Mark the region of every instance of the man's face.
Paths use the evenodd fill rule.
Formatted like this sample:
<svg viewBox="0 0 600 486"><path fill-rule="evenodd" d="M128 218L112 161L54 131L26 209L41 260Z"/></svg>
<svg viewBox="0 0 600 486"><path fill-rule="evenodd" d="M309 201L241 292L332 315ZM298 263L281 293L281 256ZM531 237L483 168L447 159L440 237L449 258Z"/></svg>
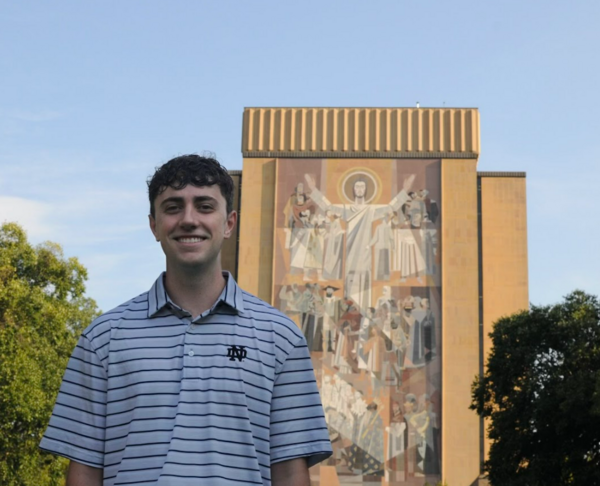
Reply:
<svg viewBox="0 0 600 486"><path fill-rule="evenodd" d="M360 180L355 182L354 187L354 193L355 197L357 197L361 198L365 197L366 189L366 183L363 181L361 181Z"/></svg>
<svg viewBox="0 0 600 486"><path fill-rule="evenodd" d="M167 262L167 269L178 267L184 269L196 268L200 270L212 269L216 265L220 266L220 252L223 241L231 236L237 217L235 210L227 215L226 202L218 185L199 187L188 185L179 190L169 187L154 200L155 217L149 216L151 230L165 253Z"/></svg>

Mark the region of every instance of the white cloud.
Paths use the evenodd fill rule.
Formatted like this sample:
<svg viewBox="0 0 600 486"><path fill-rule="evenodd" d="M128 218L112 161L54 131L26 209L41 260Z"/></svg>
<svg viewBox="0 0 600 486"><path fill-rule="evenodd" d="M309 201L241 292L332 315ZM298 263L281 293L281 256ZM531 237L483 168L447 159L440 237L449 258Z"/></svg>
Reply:
<svg viewBox="0 0 600 486"><path fill-rule="evenodd" d="M7 196L0 196L0 222L18 222L27 232L29 237L35 241L40 241L49 238L53 232L53 227L48 223L48 218L52 211L52 205L48 203L19 197Z"/></svg>
<svg viewBox="0 0 600 486"><path fill-rule="evenodd" d="M63 194L61 198L48 202L17 196L0 196L0 222L17 222L25 229L31 242L35 244L45 240L52 240L65 247L97 247L103 244L131 239L133 235L149 232L145 213L147 209L145 200L138 194L117 190L96 191L90 190L86 193L85 188L78 188L77 192Z"/></svg>

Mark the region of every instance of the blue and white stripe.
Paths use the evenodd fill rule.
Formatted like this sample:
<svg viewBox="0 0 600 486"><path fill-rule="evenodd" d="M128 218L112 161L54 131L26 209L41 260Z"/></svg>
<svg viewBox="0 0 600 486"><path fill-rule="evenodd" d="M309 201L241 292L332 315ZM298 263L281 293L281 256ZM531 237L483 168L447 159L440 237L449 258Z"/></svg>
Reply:
<svg viewBox="0 0 600 486"><path fill-rule="evenodd" d="M201 479L212 485L252 484L270 485L270 464L304 456L311 466L331 455L331 447L311 361L304 337L294 322L261 300L241 290L231 276L227 275L227 284L214 306L195 319L174 304L165 292L162 274L150 290L96 319L83 333L70 359L49 425L40 444L41 448L79 462L104 469L104 486L133 485L197 485ZM244 346L248 355L242 361L229 359L227 350L233 346Z"/></svg>

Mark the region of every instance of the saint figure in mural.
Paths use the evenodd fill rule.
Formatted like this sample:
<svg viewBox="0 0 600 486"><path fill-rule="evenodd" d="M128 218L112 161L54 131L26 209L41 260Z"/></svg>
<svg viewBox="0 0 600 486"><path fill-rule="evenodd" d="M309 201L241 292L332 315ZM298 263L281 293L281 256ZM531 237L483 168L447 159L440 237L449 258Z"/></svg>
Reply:
<svg viewBox="0 0 600 486"><path fill-rule="evenodd" d="M440 470L438 448L439 428L437 422L437 415L434 411L433 405L428 394L424 394L421 398L421 415L420 420L423 425L427 425L422 434L423 443L421 447L423 454L423 470L426 475L439 474Z"/></svg>
<svg viewBox="0 0 600 486"><path fill-rule="evenodd" d="M383 465L384 461L383 452L383 422L378 410L378 404L374 401L369 404L361 415L360 420L355 425L353 436L353 440L354 444L350 447L349 454L349 467L357 474L376 476L383 476Z"/></svg>
<svg viewBox="0 0 600 486"><path fill-rule="evenodd" d="M339 215L327 210L325 224L325 252L323 266L323 279L328 280L337 280L341 278L342 268L343 240L345 231L342 228Z"/></svg>
<svg viewBox="0 0 600 486"><path fill-rule="evenodd" d="M405 208L406 219L410 222L412 228L420 228L423 221L427 218L426 207L425 203L423 199L420 195L421 191L419 193L415 192L410 192L409 195L411 199L406 203Z"/></svg>
<svg viewBox="0 0 600 486"><path fill-rule="evenodd" d="M358 346L359 336L361 332L361 322L363 318L353 301L346 301L346 310L341 317L338 324L339 328L334 359L333 363L335 368L342 373L357 373L359 369L357 352Z"/></svg>
<svg viewBox="0 0 600 486"><path fill-rule="evenodd" d="M389 308L392 301L393 301L391 291L391 287L387 285L383 286L382 293L382 295L377 299L376 306L376 310L379 311L383 306L387 306Z"/></svg>
<svg viewBox="0 0 600 486"><path fill-rule="evenodd" d="M301 327L306 339L309 351L322 351L323 326L324 309L319 284L305 284L306 289L302 295L302 300L300 304L301 318Z"/></svg>
<svg viewBox="0 0 600 486"><path fill-rule="evenodd" d="M401 278L399 282L404 282L410 277L417 277L417 282L422 283L421 275L424 275L426 268L426 263L422 251L422 247L417 240L419 232L407 227L401 226L394 230L395 248L393 264L393 270L400 271ZM409 224L408 220L405 225Z"/></svg>
<svg viewBox="0 0 600 486"><path fill-rule="evenodd" d="M437 273L436 257L437 253L437 230L427 228L425 226L420 230L422 245L422 254L424 259L425 273L429 275L433 275Z"/></svg>
<svg viewBox="0 0 600 486"><path fill-rule="evenodd" d="M293 283L290 287L286 285L282 286L279 294L280 302L280 310L290 316L298 315L299 310L298 306L302 299L302 294L301 294L297 284Z"/></svg>
<svg viewBox="0 0 600 486"><path fill-rule="evenodd" d="M314 234L314 224L311 223L312 218L316 211L316 206L304 192L304 183L299 183L290 197L284 209L284 213L286 221L285 233L286 233L285 247L290 250L290 267L292 273L305 272L305 264L307 260L309 241Z"/></svg>
<svg viewBox="0 0 600 486"><path fill-rule="evenodd" d="M415 477L421 477L425 475L439 473L439 464L436 443L437 435L435 432L435 425L436 415L433 411L433 407L427 394L421 396L420 402L418 410L415 410L416 398L413 394L408 394L406 397L405 407L406 411L405 417L407 418L409 435L408 439L409 457L409 472L413 473Z"/></svg>
<svg viewBox="0 0 600 486"><path fill-rule="evenodd" d="M410 393L406 395L404 405L404 416L407 423L406 462L407 460L407 466L406 471L409 476L423 477L423 462L419 452L419 447L422 443L422 437L419 421L417 414L417 399L414 394Z"/></svg>
<svg viewBox="0 0 600 486"><path fill-rule="evenodd" d="M366 199L367 185L365 180L358 179L354 182L353 189L354 200L352 204L332 204L316 186L315 181L311 175L305 174L307 185L311 192L310 196L312 201L323 211L328 211L339 216L346 224L346 239L345 268L344 272L346 296L357 304L359 308L365 312L371 304L371 283L372 261L371 254L372 226L375 221L382 219L388 214L398 210L411 199L408 193L415 179L414 175L407 177L404 181L402 190L386 205L376 204L367 204Z"/></svg>
<svg viewBox="0 0 600 486"><path fill-rule="evenodd" d="M403 364L407 368L415 368L425 366L425 353L422 322L417 319L413 312L415 308L415 299L412 295L403 300L402 305L401 326L408 337L408 346Z"/></svg>
<svg viewBox="0 0 600 486"><path fill-rule="evenodd" d="M390 421L390 425L385 429L388 433L387 464L389 471L389 478L390 482L404 481L406 479L405 462L405 452L407 440L407 424L398 401L393 401L392 406L392 415Z"/></svg>
<svg viewBox="0 0 600 486"><path fill-rule="evenodd" d="M379 326L374 323L367 328L368 338L363 347L363 352L366 357L367 369L371 378L371 388L373 396L377 396L380 392L382 377L382 373L384 370L384 360L386 356L386 344L383 332Z"/></svg>
<svg viewBox="0 0 600 486"><path fill-rule="evenodd" d="M426 219L435 224L439 215L439 209L436 201L430 199L429 195L429 191L426 189L421 189L418 194L421 199L425 205L426 215Z"/></svg>
<svg viewBox="0 0 600 486"><path fill-rule="evenodd" d="M306 225L307 231L306 250L306 254L304 262L304 280L306 281L310 280L311 271L316 272L318 280L322 282L323 258L323 253L324 225L320 219L316 214L313 214Z"/></svg>
<svg viewBox="0 0 600 486"><path fill-rule="evenodd" d="M390 280L392 251L395 245L391 219L392 215L392 212L388 212L385 216L384 220L376 227L374 236L369 245L375 248L375 280Z"/></svg>
<svg viewBox="0 0 600 486"><path fill-rule="evenodd" d="M340 318L342 310L341 299L333 293L339 289L328 284L325 288L325 295L323 298L324 316L323 327L323 340L324 358L327 353L335 351L336 345L336 325Z"/></svg>
<svg viewBox="0 0 600 486"><path fill-rule="evenodd" d="M419 304L424 312L424 315L421 321L423 340L423 344L425 356L425 361L429 363L436 354L436 341L435 322L435 318L430 308L429 299L423 298Z"/></svg>

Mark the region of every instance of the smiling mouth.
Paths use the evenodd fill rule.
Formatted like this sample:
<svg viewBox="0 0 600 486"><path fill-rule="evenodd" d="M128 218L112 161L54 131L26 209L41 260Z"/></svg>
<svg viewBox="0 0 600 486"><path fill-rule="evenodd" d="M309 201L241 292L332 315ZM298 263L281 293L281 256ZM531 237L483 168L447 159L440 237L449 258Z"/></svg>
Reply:
<svg viewBox="0 0 600 486"><path fill-rule="evenodd" d="M175 239L178 240L176 241L183 243L195 243L203 241L207 238L204 237L180 237Z"/></svg>

